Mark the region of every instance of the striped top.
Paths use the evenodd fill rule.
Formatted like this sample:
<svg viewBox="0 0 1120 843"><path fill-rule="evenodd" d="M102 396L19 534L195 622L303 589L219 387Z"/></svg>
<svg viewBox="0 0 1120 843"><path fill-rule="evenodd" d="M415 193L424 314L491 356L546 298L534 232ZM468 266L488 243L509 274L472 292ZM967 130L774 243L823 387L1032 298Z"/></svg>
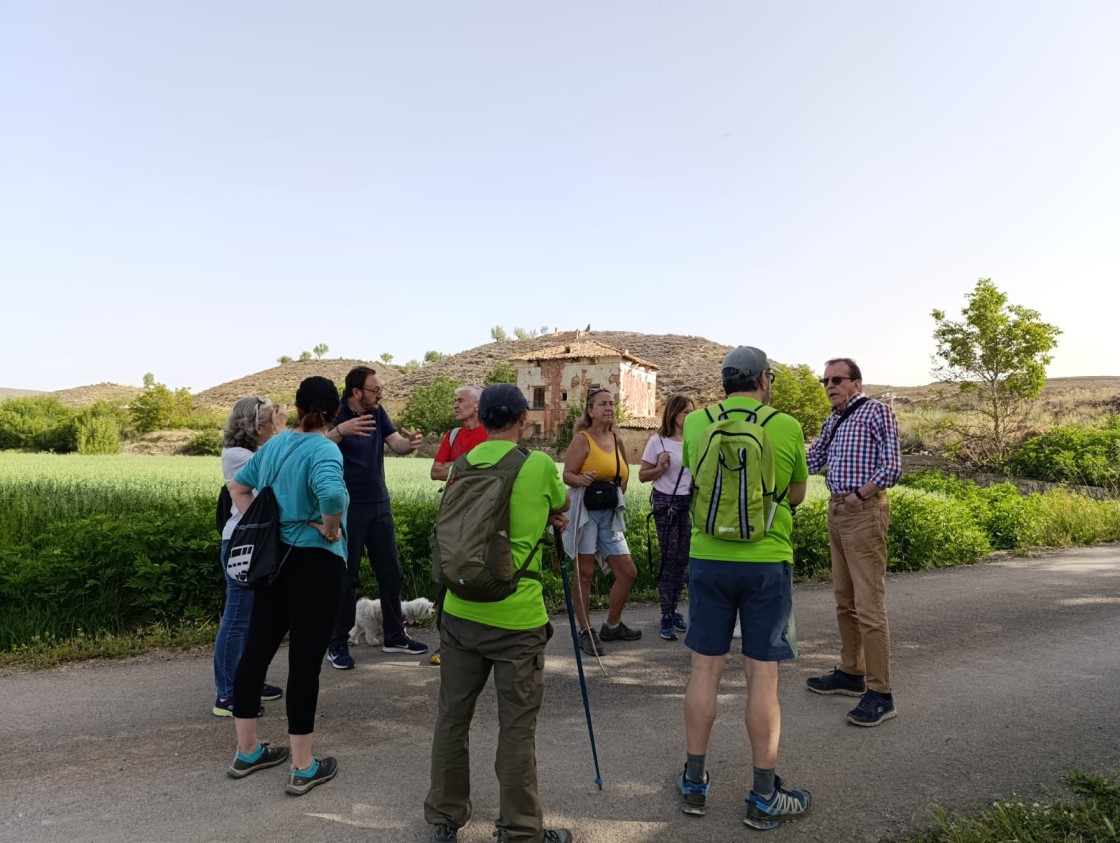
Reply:
<svg viewBox="0 0 1120 843"><path fill-rule="evenodd" d="M836 430L842 416L842 411L834 409L823 425L821 433L806 455L810 473L818 473L827 466L826 486L834 494L849 494L871 481L883 489L893 486L902 475L902 468L897 421L888 406L874 399L868 399ZM849 403L863 397L861 393L850 398Z"/></svg>

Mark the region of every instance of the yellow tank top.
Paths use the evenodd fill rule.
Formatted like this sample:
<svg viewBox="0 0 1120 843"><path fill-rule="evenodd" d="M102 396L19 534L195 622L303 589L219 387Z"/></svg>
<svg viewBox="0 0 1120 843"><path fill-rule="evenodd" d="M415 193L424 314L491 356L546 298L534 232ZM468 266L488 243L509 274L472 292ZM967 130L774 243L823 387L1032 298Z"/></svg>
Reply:
<svg viewBox="0 0 1120 843"><path fill-rule="evenodd" d="M610 481L616 476L616 451L604 451L587 431L581 431L589 443L590 452L580 469L580 473L595 472L596 479ZM618 471L621 483L626 483L628 479L628 465L619 452ZM615 448L618 444L616 439Z"/></svg>

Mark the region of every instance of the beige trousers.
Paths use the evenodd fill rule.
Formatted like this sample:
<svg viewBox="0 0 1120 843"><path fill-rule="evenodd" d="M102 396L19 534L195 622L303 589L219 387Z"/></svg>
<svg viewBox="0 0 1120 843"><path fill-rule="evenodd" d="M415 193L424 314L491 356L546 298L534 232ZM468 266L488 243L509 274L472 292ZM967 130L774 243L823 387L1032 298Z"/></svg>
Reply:
<svg viewBox="0 0 1120 843"><path fill-rule="evenodd" d="M840 499L835 498L829 503L828 522L834 592L837 608L837 619L841 643L841 669L848 674L865 676L868 688L880 693L890 693L890 638L886 606L887 534L890 518L889 502L885 493L881 492L865 501L861 510L852 510Z"/></svg>

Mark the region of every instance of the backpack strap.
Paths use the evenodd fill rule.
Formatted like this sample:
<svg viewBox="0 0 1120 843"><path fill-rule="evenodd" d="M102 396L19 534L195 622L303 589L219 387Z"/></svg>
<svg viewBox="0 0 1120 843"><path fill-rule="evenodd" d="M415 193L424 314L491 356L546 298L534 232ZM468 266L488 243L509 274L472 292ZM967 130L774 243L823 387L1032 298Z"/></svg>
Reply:
<svg viewBox="0 0 1120 843"><path fill-rule="evenodd" d="M448 440L449 452L453 449L455 441L460 432L462 428L460 427L455 427L449 432L448 436Z"/></svg>

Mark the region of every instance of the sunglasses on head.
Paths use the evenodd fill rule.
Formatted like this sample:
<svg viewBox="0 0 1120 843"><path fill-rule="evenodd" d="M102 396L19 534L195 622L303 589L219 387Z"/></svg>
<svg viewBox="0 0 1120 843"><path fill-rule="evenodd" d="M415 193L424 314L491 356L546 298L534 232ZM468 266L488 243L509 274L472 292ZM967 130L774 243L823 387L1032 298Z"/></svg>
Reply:
<svg viewBox="0 0 1120 843"><path fill-rule="evenodd" d="M837 387L843 380L854 380L854 378L847 376L834 376L830 377L820 378L819 383L826 388L830 384Z"/></svg>

